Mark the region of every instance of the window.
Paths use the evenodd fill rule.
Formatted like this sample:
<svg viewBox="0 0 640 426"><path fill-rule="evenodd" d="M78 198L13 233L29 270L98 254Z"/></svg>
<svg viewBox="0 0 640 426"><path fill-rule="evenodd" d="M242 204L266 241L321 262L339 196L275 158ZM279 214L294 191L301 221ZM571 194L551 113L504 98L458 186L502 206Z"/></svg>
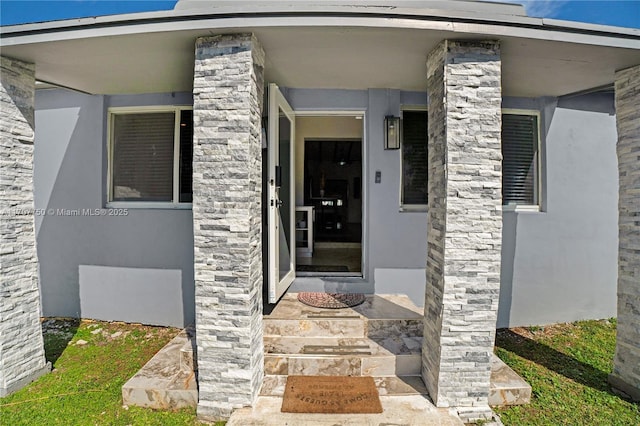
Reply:
<svg viewBox="0 0 640 426"><path fill-rule="evenodd" d="M502 143L503 165L502 187L503 205L512 206L535 206L539 204L538 196L539 190L539 140L538 113L534 111L508 111L502 114Z"/></svg>
<svg viewBox="0 0 640 426"><path fill-rule="evenodd" d="M159 108L148 108L135 111L127 108L117 108L110 110L110 161L109 202L136 202L145 206L159 206L192 202L192 160L193 114L192 110L179 107Z"/></svg>
<svg viewBox="0 0 640 426"><path fill-rule="evenodd" d="M402 119L401 154L402 159L401 182L401 203L403 210L422 210L426 209L427 201L428 164L427 151L427 110L404 110L402 114Z"/></svg>

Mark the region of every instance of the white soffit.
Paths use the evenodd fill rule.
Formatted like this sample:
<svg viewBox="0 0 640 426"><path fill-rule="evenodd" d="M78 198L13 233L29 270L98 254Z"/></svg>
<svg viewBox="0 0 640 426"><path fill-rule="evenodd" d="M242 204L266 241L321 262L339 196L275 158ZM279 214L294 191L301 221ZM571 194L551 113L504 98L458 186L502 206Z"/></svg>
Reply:
<svg viewBox="0 0 640 426"><path fill-rule="evenodd" d="M506 96L558 96L612 83L616 70L640 64L640 31L578 24L574 31L563 32L557 21L553 21L552 30L537 28L543 20L518 16L502 16L495 22L469 22L424 18L443 11L392 9L394 15L338 16L335 11L329 16L274 16L230 17L223 7L215 10L225 18L197 15L198 19L192 20L194 12L190 10L151 13L16 26L2 28L2 54L36 63L37 78L92 93L108 94L192 91L195 38L205 35L236 32L254 32L264 47L267 55L266 80L287 87L364 89L371 88L394 88L423 91L426 87L425 62L427 53L440 41L447 38L500 39L503 47L503 91ZM478 15L470 12L454 12L465 16ZM420 15L420 19L410 19L410 13Z"/></svg>

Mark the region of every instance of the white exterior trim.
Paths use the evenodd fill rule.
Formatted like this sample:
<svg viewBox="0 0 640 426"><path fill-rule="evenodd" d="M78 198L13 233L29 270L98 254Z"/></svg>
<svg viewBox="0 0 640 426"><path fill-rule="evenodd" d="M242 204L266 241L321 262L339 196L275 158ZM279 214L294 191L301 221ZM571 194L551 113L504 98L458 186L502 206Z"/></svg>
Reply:
<svg viewBox="0 0 640 426"><path fill-rule="evenodd" d="M503 211L530 212L538 212L542 211L542 189L543 185L542 178L542 158L547 158L542 153L541 118L541 114L539 110L529 109L519 109L503 108L500 114L526 115L535 116L537 120L537 143L536 166L534 178L536 187L534 193L534 205L503 205Z"/></svg>
<svg viewBox="0 0 640 426"><path fill-rule="evenodd" d="M163 209L186 210L190 210L192 207L192 203L181 203L159 202L147 202L125 201L111 201L106 203L106 208L119 209Z"/></svg>
<svg viewBox="0 0 640 426"><path fill-rule="evenodd" d="M368 254L368 228L366 225L368 222L368 158L367 111L362 109L344 110L303 110L298 110L294 109L294 114L296 117L315 116L347 116L351 117L358 116L362 116L362 156L361 160L362 166L361 177L361 184L362 226L361 253L361 274L353 275L348 276L362 276L363 280L367 278Z"/></svg>
<svg viewBox="0 0 640 426"><path fill-rule="evenodd" d="M179 203L180 195L180 129L180 125L181 117L180 110L176 110L174 114L174 140L173 163L173 193L172 197L174 203Z"/></svg>
<svg viewBox="0 0 640 426"><path fill-rule="evenodd" d="M348 110L310 110L300 109L298 110L294 110L295 115L302 117L309 116L313 117L318 116L349 116L349 117L362 115L363 119L367 111L360 109Z"/></svg>
<svg viewBox="0 0 640 426"><path fill-rule="evenodd" d="M105 208L157 209L192 209L192 203L179 203L179 197L180 193L179 180L180 140L180 111L187 110L193 110L193 106L144 106L122 107L109 107L107 113L107 155L108 156L106 189L107 197ZM149 113L151 112L174 112L174 147L173 170L173 202L134 201L113 201L113 169L114 145L112 140L114 123L113 116L121 114L136 114Z"/></svg>
<svg viewBox="0 0 640 426"><path fill-rule="evenodd" d="M541 212L540 207L541 206L535 205L516 205L510 204L512 205L503 205L502 207L502 211L504 212L537 213Z"/></svg>

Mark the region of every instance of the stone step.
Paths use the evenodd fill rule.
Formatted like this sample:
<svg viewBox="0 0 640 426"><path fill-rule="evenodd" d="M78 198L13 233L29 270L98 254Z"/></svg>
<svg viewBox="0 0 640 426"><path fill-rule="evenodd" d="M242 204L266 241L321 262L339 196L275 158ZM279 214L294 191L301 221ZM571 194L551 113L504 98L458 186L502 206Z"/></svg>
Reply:
<svg viewBox="0 0 640 426"><path fill-rule="evenodd" d="M353 307L341 309L334 309L318 308L306 305L298 301L297 297L297 293L287 293L282 298L268 315L265 315L265 319L292 319L299 318L303 315L335 315L354 316L366 319L376 319L380 320L389 319L423 319L423 308L416 307L413 303L406 295L386 294L366 295L364 303Z"/></svg>
<svg viewBox="0 0 640 426"><path fill-rule="evenodd" d="M419 376L374 376L373 378L380 396L397 396L420 395L427 396L428 392L422 380ZM277 375L266 375L263 381L263 385L260 392L260 396L265 396L282 397L286 386L287 376Z"/></svg>
<svg viewBox="0 0 640 426"><path fill-rule="evenodd" d="M157 353L129 380L122 387L123 404L158 409L174 409L186 407L196 407L198 399L198 394L195 371L183 370L181 365L182 355L182 349L191 341L187 331L183 330Z"/></svg>
<svg viewBox="0 0 640 426"><path fill-rule="evenodd" d="M401 295L369 295L363 304L350 308L336 310L317 308L304 305L297 300L297 293L286 294L270 314L264 316L264 336L326 337L385 337L390 335L402 337L423 336L423 320L422 309L415 306L408 297Z"/></svg>
<svg viewBox="0 0 640 426"><path fill-rule="evenodd" d="M265 375L322 375L367 376L419 375L421 367L421 337L351 338L264 337L265 351Z"/></svg>
<svg viewBox="0 0 640 426"><path fill-rule="evenodd" d="M192 328L188 328L184 330L186 331L188 340L184 344L181 348L179 354L180 362L180 370L188 372L193 372L197 371L197 362L196 349L195 330Z"/></svg>
<svg viewBox="0 0 640 426"><path fill-rule="evenodd" d="M280 336L319 337L335 336L336 337L349 337L354 338L366 336L366 324L360 317L354 316L339 315L333 316L315 316L303 316L299 319L264 319L263 324L265 337Z"/></svg>
<svg viewBox="0 0 640 426"><path fill-rule="evenodd" d="M423 337L423 318L418 319L366 319L366 336L372 338L384 338L388 336L409 337Z"/></svg>
<svg viewBox="0 0 640 426"><path fill-rule="evenodd" d="M423 426L464 426L462 420L449 412L448 408L436 408L429 399L421 395L401 395L397 396L381 396L380 399L383 410L381 414L323 414L285 413L281 412L282 398L270 396L259 396L253 407L240 408L234 411L226 426L281 426L285 425L330 426L380 426L384 425Z"/></svg>
<svg viewBox="0 0 640 426"><path fill-rule="evenodd" d="M531 403L532 387L527 383L514 371L495 355L493 355L491 365L491 377L490 384L489 405L494 406L500 406L521 405Z"/></svg>
<svg viewBox="0 0 640 426"><path fill-rule="evenodd" d="M421 337L423 333L423 325L422 320L366 320L340 316L329 318L316 317L291 320L264 320L264 337L275 337L279 336L286 337L335 337L356 338L367 337L374 338L385 337L391 335L403 337Z"/></svg>
<svg viewBox="0 0 640 426"><path fill-rule="evenodd" d="M252 426L301 425L322 425L331 426L340 425L365 426L395 425L420 426L463 426L463 422L445 409L438 409L432 403L428 395L427 389L419 376L374 376L373 379L379 394L383 410L382 414L322 414L281 413L281 408L287 380L287 376L279 375L268 375L264 377L259 397L254 407L236 410L228 421L227 426Z"/></svg>

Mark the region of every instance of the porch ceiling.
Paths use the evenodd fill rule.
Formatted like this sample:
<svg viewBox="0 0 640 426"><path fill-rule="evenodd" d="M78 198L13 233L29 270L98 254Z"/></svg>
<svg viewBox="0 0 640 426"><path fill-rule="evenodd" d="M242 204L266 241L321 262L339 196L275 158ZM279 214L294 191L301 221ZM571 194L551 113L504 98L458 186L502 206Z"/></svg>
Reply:
<svg viewBox="0 0 640 426"><path fill-rule="evenodd" d="M62 39L26 44L4 45L1 54L36 63L38 79L96 94L113 94L191 91L193 82L194 46L196 37L209 34L229 32L254 32L266 50L266 80L286 87L307 88L342 88L349 89L390 88L424 91L426 87L426 55L440 41L447 38L486 39L501 39L503 54L503 92L505 96L558 96L608 84L614 81L614 72L640 63L640 41L636 49L510 36L485 35L432 29L323 26L288 27L236 28L232 30L187 30Z"/></svg>

